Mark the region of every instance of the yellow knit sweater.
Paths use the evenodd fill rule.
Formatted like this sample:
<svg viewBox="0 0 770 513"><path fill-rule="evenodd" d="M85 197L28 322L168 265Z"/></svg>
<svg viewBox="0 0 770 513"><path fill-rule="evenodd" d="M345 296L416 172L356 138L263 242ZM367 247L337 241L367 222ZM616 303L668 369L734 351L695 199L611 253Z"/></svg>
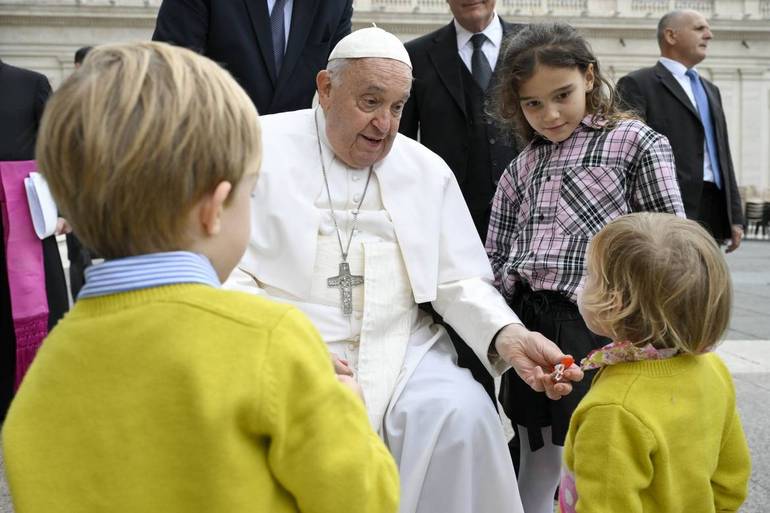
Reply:
<svg viewBox="0 0 770 513"><path fill-rule="evenodd" d="M560 505L563 512L596 513L700 513L736 511L745 499L750 471L749 451L736 408L734 385L724 363L714 354L617 364L603 368L573 415L564 448L565 471L560 491ZM569 508L569 496L575 494L574 485L577 493L576 509Z"/></svg>
<svg viewBox="0 0 770 513"><path fill-rule="evenodd" d="M174 285L81 300L47 337L11 408L2 433L9 484L17 513L92 512L128 513L253 512L396 512L399 478L392 457L371 428L360 399L336 380L326 348L313 327L297 310L241 293L221 291L204 285Z"/></svg>

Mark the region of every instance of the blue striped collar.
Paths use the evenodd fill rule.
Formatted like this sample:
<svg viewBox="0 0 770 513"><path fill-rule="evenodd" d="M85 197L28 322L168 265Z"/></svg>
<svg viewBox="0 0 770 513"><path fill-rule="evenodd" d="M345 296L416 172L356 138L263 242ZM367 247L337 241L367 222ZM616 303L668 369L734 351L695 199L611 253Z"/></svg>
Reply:
<svg viewBox="0 0 770 513"><path fill-rule="evenodd" d="M111 260L85 269L85 284L78 295L78 299L100 296L166 285L185 283L199 283L219 288L221 284L213 267L207 258L203 255L185 251L175 251L147 254Z"/></svg>

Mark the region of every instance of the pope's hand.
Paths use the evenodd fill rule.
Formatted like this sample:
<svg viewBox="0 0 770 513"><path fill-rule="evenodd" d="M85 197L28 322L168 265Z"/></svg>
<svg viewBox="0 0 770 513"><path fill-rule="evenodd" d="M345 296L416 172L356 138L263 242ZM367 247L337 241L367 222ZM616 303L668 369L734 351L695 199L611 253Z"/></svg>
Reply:
<svg viewBox="0 0 770 513"><path fill-rule="evenodd" d="M544 391L550 399L557 400L571 392L572 388L570 381L580 381L583 377L583 372L577 365L573 364L564 371L562 381L555 382L550 372L555 365L561 362L565 355L555 344L539 333L530 331L520 324L511 324L506 326L500 331L495 339L495 348L499 356L512 366L520 377L536 391ZM542 369L547 368L548 374Z"/></svg>

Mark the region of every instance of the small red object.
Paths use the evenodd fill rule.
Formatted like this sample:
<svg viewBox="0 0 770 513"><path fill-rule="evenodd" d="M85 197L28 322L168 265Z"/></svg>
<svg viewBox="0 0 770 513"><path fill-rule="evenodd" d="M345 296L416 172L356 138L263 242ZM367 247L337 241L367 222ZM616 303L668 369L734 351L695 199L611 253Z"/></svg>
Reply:
<svg viewBox="0 0 770 513"><path fill-rule="evenodd" d="M573 357L569 355L566 355L566 356L562 358L561 363L564 367L564 369L566 369L573 365L574 361Z"/></svg>

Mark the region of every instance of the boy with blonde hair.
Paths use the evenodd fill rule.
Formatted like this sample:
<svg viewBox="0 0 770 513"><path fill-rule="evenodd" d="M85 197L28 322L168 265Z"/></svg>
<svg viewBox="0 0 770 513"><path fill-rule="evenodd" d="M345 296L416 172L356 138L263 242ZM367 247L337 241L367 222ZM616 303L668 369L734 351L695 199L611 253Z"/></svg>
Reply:
<svg viewBox="0 0 770 513"><path fill-rule="evenodd" d="M725 364L712 351L729 324L732 291L729 270L712 236L698 223L668 214L637 213L616 218L597 233L588 248L586 285L579 297L580 312L591 330L614 341L583 359L582 369L600 368L591 388L573 414L566 439L562 477L558 494L561 513L616 512L736 512L746 498L750 469L749 452L737 409L734 386Z"/></svg>
<svg viewBox="0 0 770 513"><path fill-rule="evenodd" d="M81 69L65 82L47 105L38 142L39 163L60 208L87 246L109 259L103 264L90 268L78 302L47 338L18 393L2 433L10 489L17 512L88 511L133 512L245 511L284 512L393 512L397 509L398 477L390 454L370 427L361 399L338 381L319 335L297 310L246 294L216 290L243 254L249 235L249 202L260 164L261 144L257 114L248 97L218 65L192 52L160 43L101 46L92 52Z"/></svg>

